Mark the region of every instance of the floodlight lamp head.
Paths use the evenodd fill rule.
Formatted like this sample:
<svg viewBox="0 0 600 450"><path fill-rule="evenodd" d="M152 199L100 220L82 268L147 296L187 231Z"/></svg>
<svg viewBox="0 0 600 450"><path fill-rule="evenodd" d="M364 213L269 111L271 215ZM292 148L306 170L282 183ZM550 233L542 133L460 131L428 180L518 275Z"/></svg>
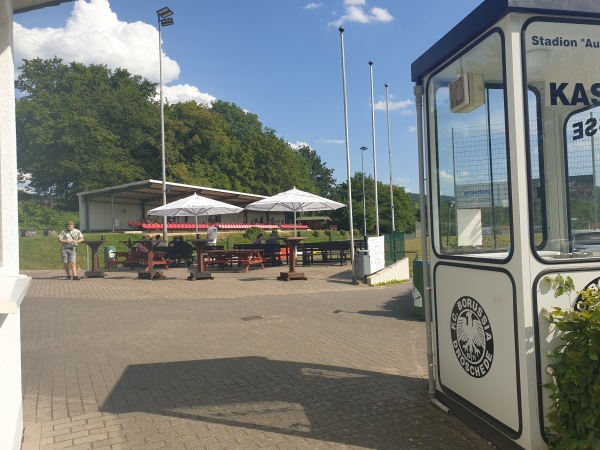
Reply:
<svg viewBox="0 0 600 450"><path fill-rule="evenodd" d="M162 8L156 11L157 15L161 17L162 19L166 19L166 18L171 16L174 14L172 10L169 9L171 8L165 7Z"/></svg>
<svg viewBox="0 0 600 450"><path fill-rule="evenodd" d="M361 146L363 147L360 147L360 150L364 152L365 151L369 149L365 146Z"/></svg>
<svg viewBox="0 0 600 450"><path fill-rule="evenodd" d="M389 85L387 82L384 84L385 88L388 88L389 86Z"/></svg>
<svg viewBox="0 0 600 450"><path fill-rule="evenodd" d="M370 65L368 66L371 66L373 65L373 62L371 61L370 60L368 64Z"/></svg>
<svg viewBox="0 0 600 450"><path fill-rule="evenodd" d="M160 21L161 27L164 27L169 26L174 24L174 19L172 18L168 18L166 19L161 19Z"/></svg>
<svg viewBox="0 0 600 450"><path fill-rule="evenodd" d="M342 26L339 27L339 32L342 33L344 32L344 27Z"/></svg>

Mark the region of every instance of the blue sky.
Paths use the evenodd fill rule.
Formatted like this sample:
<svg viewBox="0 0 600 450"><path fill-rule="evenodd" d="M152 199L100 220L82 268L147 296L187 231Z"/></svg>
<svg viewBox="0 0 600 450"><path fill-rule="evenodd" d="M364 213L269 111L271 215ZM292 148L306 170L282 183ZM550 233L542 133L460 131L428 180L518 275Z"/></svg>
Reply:
<svg viewBox="0 0 600 450"><path fill-rule="evenodd" d="M163 29L163 78L166 98L171 103L190 99L206 103L215 98L229 102L258 115L262 123L292 145L307 144L317 152L339 181L346 180L346 162L339 25L344 25L351 172L361 172L361 145L369 148L364 154L365 173L373 175L373 150L371 119L371 90L369 60L373 61L377 172L378 180L389 183L387 120L384 83L388 82L393 183L418 193L417 143L413 88L410 78L410 64L477 6L482 0L463 0L456 2L433 0L418 2L386 0L152 0L78 0L59 6L14 16L15 66L19 67L21 59L61 57L65 62L101 63L111 67L122 67L158 83L158 39L156 11L165 5L173 10L175 25Z"/></svg>

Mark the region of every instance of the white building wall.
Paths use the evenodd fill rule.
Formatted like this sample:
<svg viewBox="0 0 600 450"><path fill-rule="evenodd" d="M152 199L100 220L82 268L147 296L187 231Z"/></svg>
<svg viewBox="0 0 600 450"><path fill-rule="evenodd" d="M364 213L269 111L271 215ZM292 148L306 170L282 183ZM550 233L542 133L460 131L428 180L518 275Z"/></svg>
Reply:
<svg viewBox="0 0 600 450"><path fill-rule="evenodd" d="M4 297L0 298L0 450L16 450L20 448L23 428L23 419L21 375L20 314L19 304L27 284L20 291L12 289L15 280L19 279L19 265L17 187L15 108L14 85L14 68L12 50L12 0L0 0L0 294Z"/></svg>

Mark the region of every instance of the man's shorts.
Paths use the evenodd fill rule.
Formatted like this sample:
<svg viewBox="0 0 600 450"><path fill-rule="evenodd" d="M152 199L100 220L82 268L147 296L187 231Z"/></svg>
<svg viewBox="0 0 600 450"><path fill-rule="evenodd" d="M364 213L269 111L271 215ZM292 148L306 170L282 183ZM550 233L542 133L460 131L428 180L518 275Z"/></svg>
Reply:
<svg viewBox="0 0 600 450"><path fill-rule="evenodd" d="M76 262L76 251L75 247L70 249L61 249L61 255L63 263L72 262Z"/></svg>

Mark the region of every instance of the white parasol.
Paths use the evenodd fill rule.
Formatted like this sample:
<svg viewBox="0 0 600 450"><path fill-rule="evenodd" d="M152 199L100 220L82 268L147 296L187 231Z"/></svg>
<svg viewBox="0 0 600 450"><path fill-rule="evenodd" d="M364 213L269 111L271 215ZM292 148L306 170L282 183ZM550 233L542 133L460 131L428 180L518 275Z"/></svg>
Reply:
<svg viewBox="0 0 600 450"><path fill-rule="evenodd" d="M243 208L205 197L200 196L194 193L193 195L161 206L148 211L148 215L173 217L182 216L194 216L196 225L196 234L198 231L198 216L226 214L237 213L242 212Z"/></svg>
<svg viewBox="0 0 600 450"><path fill-rule="evenodd" d="M249 204L246 208L247 210L264 211L294 212L294 235L296 235L296 213L300 212L328 210L334 210L346 206L342 203L337 202L311 193L299 190L295 188Z"/></svg>

